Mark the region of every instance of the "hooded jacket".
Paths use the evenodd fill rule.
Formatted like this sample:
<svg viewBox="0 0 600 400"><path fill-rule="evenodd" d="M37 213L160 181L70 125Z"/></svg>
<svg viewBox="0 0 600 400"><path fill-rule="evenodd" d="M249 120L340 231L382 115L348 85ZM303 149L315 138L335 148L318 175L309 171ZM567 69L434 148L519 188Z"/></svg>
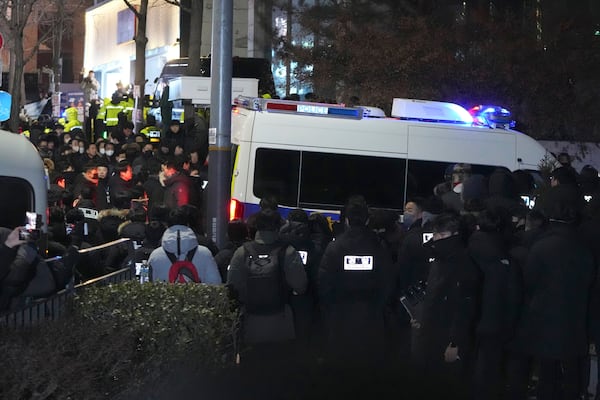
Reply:
<svg viewBox="0 0 600 400"><path fill-rule="evenodd" d="M197 269L198 275L202 283L211 284L218 284L222 283L218 269L210 250L203 246L199 246L196 236L192 229L186 226L180 225L175 225L168 228L163 235L160 247L156 249L152 252L148 261L152 271L151 281L168 281L168 276L169 270L172 264L165 251L175 254L178 260L184 260L191 249L198 247L191 261Z"/></svg>
<svg viewBox="0 0 600 400"><path fill-rule="evenodd" d="M193 203L191 197L191 181L187 176L179 172L165 180L164 203L168 208L175 208L187 204Z"/></svg>

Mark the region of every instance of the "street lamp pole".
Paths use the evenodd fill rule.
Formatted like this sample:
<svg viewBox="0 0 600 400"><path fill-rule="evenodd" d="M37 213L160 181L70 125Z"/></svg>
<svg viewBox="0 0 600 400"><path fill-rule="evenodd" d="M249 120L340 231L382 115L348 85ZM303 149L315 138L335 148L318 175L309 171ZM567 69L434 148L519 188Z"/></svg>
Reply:
<svg viewBox="0 0 600 400"><path fill-rule="evenodd" d="M228 209L230 197L231 165L231 128L232 58L233 0L213 1L212 29L211 70L211 104L209 138L209 177L208 192L209 196L208 209L208 219L209 231L212 239L220 248L225 244L228 220Z"/></svg>

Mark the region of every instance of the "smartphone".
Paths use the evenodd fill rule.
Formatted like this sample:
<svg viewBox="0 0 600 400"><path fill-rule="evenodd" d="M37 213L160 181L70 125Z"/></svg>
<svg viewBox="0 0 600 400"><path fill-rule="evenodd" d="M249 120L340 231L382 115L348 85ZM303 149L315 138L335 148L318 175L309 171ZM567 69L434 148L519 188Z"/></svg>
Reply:
<svg viewBox="0 0 600 400"><path fill-rule="evenodd" d="M530 208L528 209L533 209L535 205L535 197L525 196L527 195L522 195L521 198L526 207Z"/></svg>
<svg viewBox="0 0 600 400"><path fill-rule="evenodd" d="M38 221L41 221L41 216L40 216L34 212L26 212L25 228L19 231L19 239L29 241L37 241L40 237L40 231L38 228Z"/></svg>

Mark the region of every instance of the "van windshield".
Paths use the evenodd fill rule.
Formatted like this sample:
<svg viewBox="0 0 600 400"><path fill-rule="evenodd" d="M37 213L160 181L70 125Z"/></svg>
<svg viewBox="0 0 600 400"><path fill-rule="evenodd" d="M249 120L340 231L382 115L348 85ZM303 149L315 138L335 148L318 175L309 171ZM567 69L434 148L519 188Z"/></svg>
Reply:
<svg viewBox="0 0 600 400"><path fill-rule="evenodd" d="M0 186L3 190L0 193L0 210L3 210L0 214L0 226L12 229L23 224L25 220L26 211L34 210L34 198L33 189L29 183L24 179L13 177L0 176Z"/></svg>

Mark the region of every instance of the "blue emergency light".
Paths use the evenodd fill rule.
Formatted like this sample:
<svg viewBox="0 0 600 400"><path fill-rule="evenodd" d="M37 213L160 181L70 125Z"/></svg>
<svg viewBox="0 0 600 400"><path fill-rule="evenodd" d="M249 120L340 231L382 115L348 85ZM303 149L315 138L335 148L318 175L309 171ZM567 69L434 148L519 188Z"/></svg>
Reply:
<svg viewBox="0 0 600 400"><path fill-rule="evenodd" d="M471 108L469 112L473 117L473 121L474 125L487 126L491 128L501 128L505 129L514 127L516 123L512 118L510 111L503 107L492 105L478 105Z"/></svg>

